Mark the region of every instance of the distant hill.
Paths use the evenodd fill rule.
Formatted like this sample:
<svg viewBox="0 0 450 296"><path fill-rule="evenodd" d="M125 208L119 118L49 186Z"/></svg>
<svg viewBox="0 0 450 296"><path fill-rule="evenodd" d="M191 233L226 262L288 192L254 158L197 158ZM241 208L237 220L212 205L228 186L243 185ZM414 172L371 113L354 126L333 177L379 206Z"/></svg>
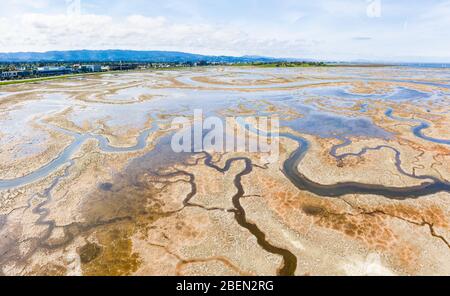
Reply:
<svg viewBox="0 0 450 296"><path fill-rule="evenodd" d="M208 56L181 52L163 51L143 51L121 50L75 50L73 51L51 51L42 53L34 52L0 53L0 62L117 62L121 61L132 62L148 62L163 63L176 62L180 63L187 62L197 62L201 61L212 62L227 62L231 63L242 62L263 62L286 61L290 59L279 59L266 57L254 56L233 57L231 56Z"/></svg>

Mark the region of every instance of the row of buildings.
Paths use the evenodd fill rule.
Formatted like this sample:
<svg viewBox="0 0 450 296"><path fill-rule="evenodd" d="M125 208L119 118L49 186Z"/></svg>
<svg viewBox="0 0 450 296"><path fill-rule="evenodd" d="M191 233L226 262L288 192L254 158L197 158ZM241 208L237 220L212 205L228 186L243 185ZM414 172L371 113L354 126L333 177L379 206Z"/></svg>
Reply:
<svg viewBox="0 0 450 296"><path fill-rule="evenodd" d="M84 73L105 72L110 71L127 70L131 70L136 69L140 66L136 64L125 64L122 63L118 64L103 65L95 64L77 64L70 66L51 66L19 68L14 70L10 70L0 71L0 80L9 80L42 77L54 76L71 74Z"/></svg>
<svg viewBox="0 0 450 296"><path fill-rule="evenodd" d="M176 67L192 67L212 65L218 65L221 63L209 63L200 61L202 62L184 62L162 63L132 63L114 62L98 64L73 64L44 66L41 64L24 64L4 65L0 64L0 80L9 80L44 77L72 74L83 73L105 72L112 71L142 70L152 68L154 69Z"/></svg>

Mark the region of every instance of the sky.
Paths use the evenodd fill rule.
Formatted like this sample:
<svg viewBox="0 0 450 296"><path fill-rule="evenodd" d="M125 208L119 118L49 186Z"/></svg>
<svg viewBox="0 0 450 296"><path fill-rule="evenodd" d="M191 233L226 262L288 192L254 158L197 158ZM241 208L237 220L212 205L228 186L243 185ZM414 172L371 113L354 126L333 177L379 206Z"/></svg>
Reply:
<svg viewBox="0 0 450 296"><path fill-rule="evenodd" d="M0 0L0 52L18 52L60 50L91 49L171 50L213 55L255 55L312 59L352 61L356 60L426 62L450 62L450 0L236 0L23 0Z"/></svg>

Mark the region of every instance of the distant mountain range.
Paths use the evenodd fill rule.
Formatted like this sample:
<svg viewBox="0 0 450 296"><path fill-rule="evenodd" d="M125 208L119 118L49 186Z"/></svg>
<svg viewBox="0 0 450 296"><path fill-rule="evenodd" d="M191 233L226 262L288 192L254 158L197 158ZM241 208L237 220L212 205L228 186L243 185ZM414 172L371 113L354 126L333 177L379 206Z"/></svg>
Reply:
<svg viewBox="0 0 450 296"><path fill-rule="evenodd" d="M208 62L234 63L241 62L264 62L287 61L292 61L292 59L281 59L257 56L244 56L240 57L226 56L211 56L194 54L181 52L163 51L143 51L121 50L75 50L73 51L52 51L40 53L34 52L0 53L0 62L121 62L137 62L174 63L197 62L203 61Z"/></svg>

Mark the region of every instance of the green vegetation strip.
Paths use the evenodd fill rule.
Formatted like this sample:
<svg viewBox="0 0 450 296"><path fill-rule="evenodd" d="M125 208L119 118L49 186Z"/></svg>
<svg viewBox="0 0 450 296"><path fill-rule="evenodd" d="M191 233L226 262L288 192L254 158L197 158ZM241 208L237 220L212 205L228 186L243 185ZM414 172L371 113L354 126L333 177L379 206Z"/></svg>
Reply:
<svg viewBox="0 0 450 296"><path fill-rule="evenodd" d="M273 63L261 63L241 64L235 64L232 66L242 67L246 67L244 66L251 67L272 68L279 68L300 67L324 67L331 66L322 62L275 62Z"/></svg>

